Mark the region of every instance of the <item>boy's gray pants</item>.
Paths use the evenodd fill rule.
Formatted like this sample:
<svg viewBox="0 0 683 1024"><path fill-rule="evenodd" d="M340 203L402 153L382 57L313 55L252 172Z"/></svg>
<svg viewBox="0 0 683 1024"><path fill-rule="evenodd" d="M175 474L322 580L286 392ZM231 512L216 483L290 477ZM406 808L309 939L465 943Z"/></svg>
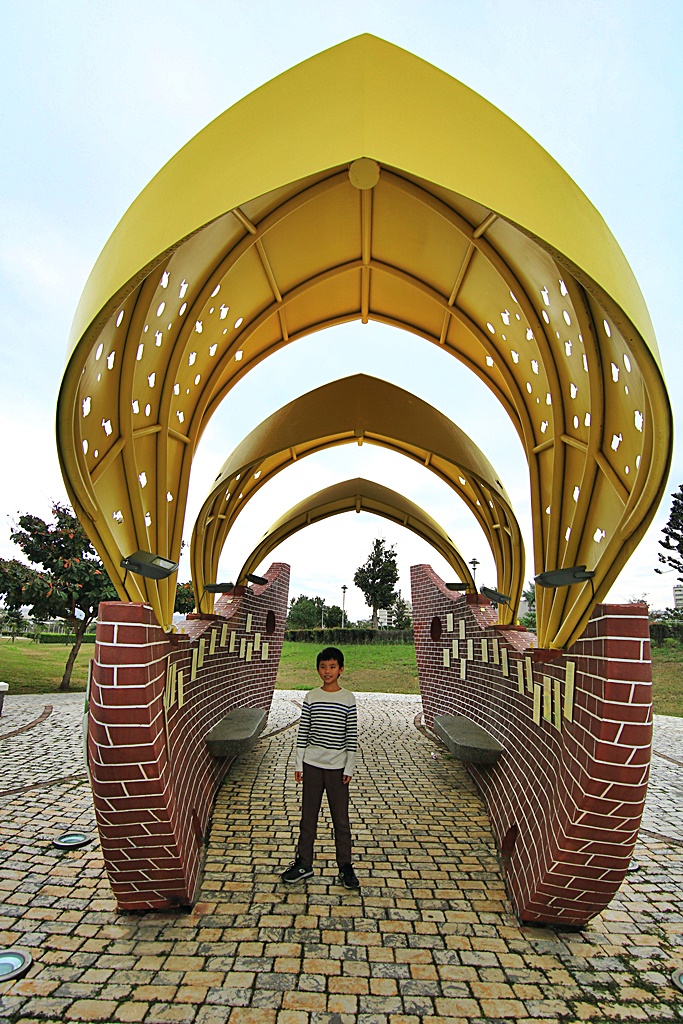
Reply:
<svg viewBox="0 0 683 1024"><path fill-rule="evenodd" d="M303 780L302 813L297 853L302 862L307 866L312 865L314 857L314 845L323 792L326 792L334 829L337 862L339 866L351 863L351 838L348 809L349 805L349 785L343 782L343 769L323 769L303 762Z"/></svg>

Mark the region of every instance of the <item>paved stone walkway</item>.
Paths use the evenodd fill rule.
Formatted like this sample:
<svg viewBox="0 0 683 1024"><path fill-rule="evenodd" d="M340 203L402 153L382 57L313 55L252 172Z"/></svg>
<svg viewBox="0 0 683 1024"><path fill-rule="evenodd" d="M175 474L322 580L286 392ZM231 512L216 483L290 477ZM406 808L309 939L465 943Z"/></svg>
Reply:
<svg viewBox="0 0 683 1024"><path fill-rule="evenodd" d="M148 1024L447 1024L586 1022L683 1021L683 996L669 982L672 969L683 966L683 719L657 718L648 808L632 871L612 905L581 932L519 926L507 899L485 808L464 768L418 729L420 697L358 694L362 752L352 787L352 820L360 895L335 886L330 817L322 816L315 876L307 882L286 888L277 875L291 861L300 808L290 760L301 693L278 691L266 736L227 776L216 805L200 899L190 913L119 914L115 909L97 842L80 851L56 852L51 839L69 827L94 831L94 816L81 753L82 696L8 697L0 724L1 803L0 850L0 945L29 947L36 962L27 978L0 985L0 1022L133 1021Z"/></svg>

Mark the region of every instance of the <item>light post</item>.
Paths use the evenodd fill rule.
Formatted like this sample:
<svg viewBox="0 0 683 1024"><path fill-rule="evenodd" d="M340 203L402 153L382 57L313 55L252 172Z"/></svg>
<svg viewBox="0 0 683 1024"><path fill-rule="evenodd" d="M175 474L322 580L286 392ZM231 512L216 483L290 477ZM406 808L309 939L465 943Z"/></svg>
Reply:
<svg viewBox="0 0 683 1024"><path fill-rule="evenodd" d="M345 598L346 592L348 588L347 585L342 585L341 590L342 588L342 629L345 628Z"/></svg>
<svg viewBox="0 0 683 1024"><path fill-rule="evenodd" d="M469 563L472 568L472 574L473 580L476 584L476 568L481 563L474 557Z"/></svg>

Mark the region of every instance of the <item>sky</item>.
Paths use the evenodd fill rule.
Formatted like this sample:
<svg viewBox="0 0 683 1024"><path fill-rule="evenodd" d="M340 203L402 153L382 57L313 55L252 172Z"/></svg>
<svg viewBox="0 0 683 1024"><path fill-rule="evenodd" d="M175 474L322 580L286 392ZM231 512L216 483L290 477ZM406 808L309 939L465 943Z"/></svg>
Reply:
<svg viewBox="0 0 683 1024"><path fill-rule="evenodd" d="M3 9L0 128L0 410L2 485L0 492L0 557L17 557L9 532L19 512L48 516L52 501L67 501L54 441L55 407L72 319L85 281L104 243L133 199L167 160L207 123L250 91L309 56L362 32L372 32L424 58L480 93L530 133L571 175L604 217L634 270L653 320L677 424L683 385L683 362L679 355L683 157L683 4L667 0L655 6L642 0L498 0L377 0L304 3L120 0L42 2L11 0ZM360 371L386 378L442 410L477 442L502 477L531 551L528 472L519 440L501 408L477 379L437 347L381 325L354 324L324 332L289 346L257 367L233 391L206 429L193 466L185 529L189 541L195 516L223 462L245 434L279 406L331 380ZM348 446L304 459L261 489L237 524L223 553L220 576L232 578L265 529L304 496L348 477L365 476L405 493L444 526L467 560L478 558L477 582L495 586L495 573L484 537L465 508L433 474L399 456L367 445ZM402 596L410 597L409 565L427 561L446 579L454 574L432 549L408 531L365 513L350 513L313 526L291 538L270 556L292 565L291 594L320 594L328 604L341 604L343 584L350 619L366 618L369 613L352 577L379 535L397 548ZM675 574L656 576L658 542L675 491L683 479L683 452L675 442L671 477L658 516L608 596L614 602L644 596L657 608L671 606ZM189 578L189 564L182 560L180 578Z"/></svg>

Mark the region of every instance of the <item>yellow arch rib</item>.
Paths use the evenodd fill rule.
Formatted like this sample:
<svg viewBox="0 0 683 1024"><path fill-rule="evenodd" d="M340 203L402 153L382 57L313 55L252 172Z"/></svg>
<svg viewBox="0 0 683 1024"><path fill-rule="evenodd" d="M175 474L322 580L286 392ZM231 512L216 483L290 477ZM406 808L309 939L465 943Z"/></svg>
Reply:
<svg viewBox="0 0 683 1024"><path fill-rule="evenodd" d="M127 211L102 252L88 280L74 320L71 342L74 346L104 306L180 242L225 213L287 184L343 166L360 157L372 157L383 166L401 168L435 185L461 194L507 218L563 255L585 276L598 282L629 315L656 355L656 345L649 315L630 267L599 213L555 160L512 120L479 95L424 60L378 37L365 33L333 47L292 68L245 97L204 128L163 167Z"/></svg>
<svg viewBox="0 0 683 1024"><path fill-rule="evenodd" d="M150 601L161 624L171 622L175 578L157 583L123 576L119 560L139 547L178 561L190 471L197 444L212 414L239 379L280 347L332 324L373 320L405 329L447 350L480 377L503 404L520 438L529 464L535 572L583 564L595 570L595 593L585 586L537 594L539 645L565 648L583 631L595 601L603 598L651 522L664 490L671 455L672 416L650 319L633 273L600 215L556 162L502 112L438 69L388 43L366 34L342 43L281 75L235 105L196 136L159 172L122 218L92 270L76 314L57 413L58 450L69 497L123 598Z"/></svg>
<svg viewBox="0 0 683 1024"><path fill-rule="evenodd" d="M370 512L407 528L431 545L452 567L462 582L467 584L470 592L476 592L476 586L465 560L450 538L439 524L421 508L394 490L363 478L354 478L324 488L296 504L273 524L244 562L236 582L244 585L248 574L254 573L263 560L280 544L298 531L332 516L349 512Z"/></svg>
<svg viewBox="0 0 683 1024"><path fill-rule="evenodd" d="M511 596L510 605L498 607L500 622L514 621L523 586L524 552L520 529L505 491L492 466L471 439L441 413L413 395L385 381L361 374L329 383L294 400L267 418L242 441L225 463L196 520L191 543L192 575L198 602L206 583L215 581L219 558L229 533L247 502L275 475L301 457L338 445L367 442L401 453L422 464L448 484L474 514L487 539L496 565L498 590Z"/></svg>

